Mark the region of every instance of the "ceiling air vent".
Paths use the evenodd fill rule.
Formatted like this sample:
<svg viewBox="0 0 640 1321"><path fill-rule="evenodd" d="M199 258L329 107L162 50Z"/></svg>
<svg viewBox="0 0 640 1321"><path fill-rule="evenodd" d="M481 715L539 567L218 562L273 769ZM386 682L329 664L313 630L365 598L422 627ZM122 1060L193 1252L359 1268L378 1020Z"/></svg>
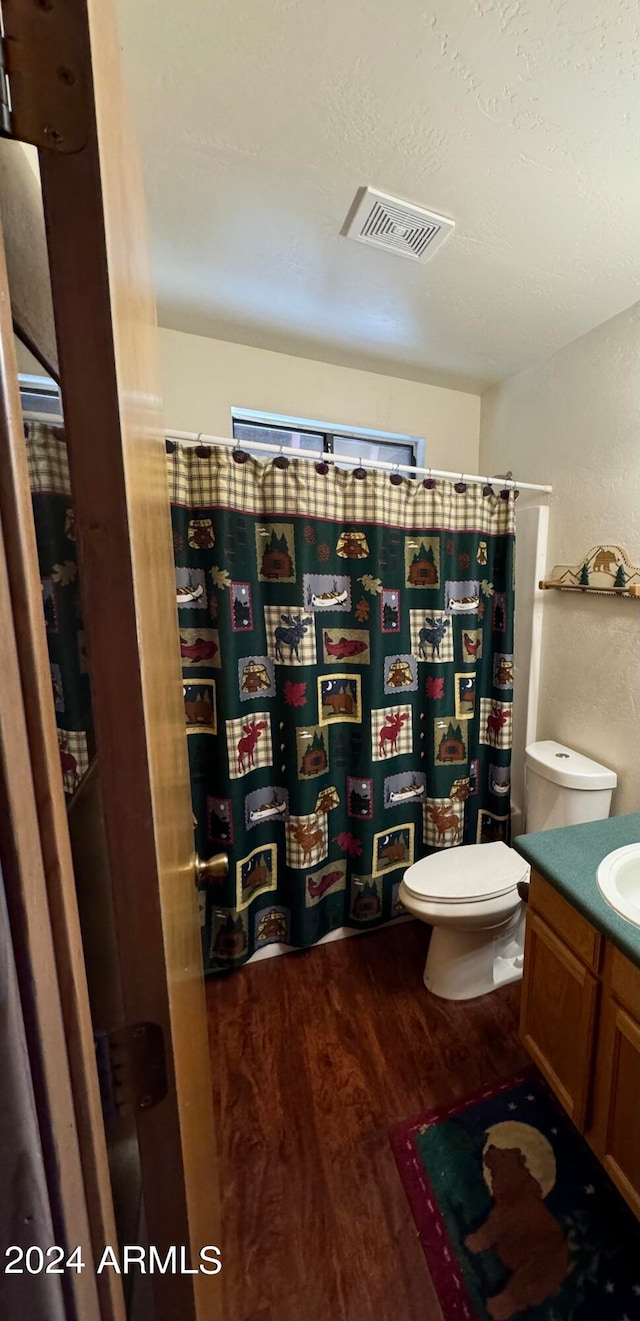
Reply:
<svg viewBox="0 0 640 1321"><path fill-rule="evenodd" d="M345 235L363 243L379 247L416 261L424 261L430 258L436 248L442 244L454 228L455 222L450 219L371 188L365 188L357 195L343 231Z"/></svg>

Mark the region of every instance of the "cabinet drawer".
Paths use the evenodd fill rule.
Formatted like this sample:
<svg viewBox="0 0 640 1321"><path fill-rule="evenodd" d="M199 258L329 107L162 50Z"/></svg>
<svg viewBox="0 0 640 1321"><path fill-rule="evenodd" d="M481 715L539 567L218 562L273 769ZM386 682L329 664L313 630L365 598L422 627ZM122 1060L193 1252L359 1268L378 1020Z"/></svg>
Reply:
<svg viewBox="0 0 640 1321"><path fill-rule="evenodd" d="M536 872L532 870L529 903L531 908L541 915L552 929L589 969L597 973L600 969L603 941L601 934L547 882Z"/></svg>

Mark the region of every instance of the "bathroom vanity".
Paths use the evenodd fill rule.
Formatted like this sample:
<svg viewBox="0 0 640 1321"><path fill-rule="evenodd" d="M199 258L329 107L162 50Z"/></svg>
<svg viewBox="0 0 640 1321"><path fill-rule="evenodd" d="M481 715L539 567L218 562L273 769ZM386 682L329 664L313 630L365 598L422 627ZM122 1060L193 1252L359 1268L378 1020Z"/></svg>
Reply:
<svg viewBox="0 0 640 1321"><path fill-rule="evenodd" d="M520 1030L523 1042L548 1083L636 1215L640 1217L640 928L623 918L604 900L597 883L598 866L612 851L640 840L640 813L518 837L513 845L531 864Z"/></svg>

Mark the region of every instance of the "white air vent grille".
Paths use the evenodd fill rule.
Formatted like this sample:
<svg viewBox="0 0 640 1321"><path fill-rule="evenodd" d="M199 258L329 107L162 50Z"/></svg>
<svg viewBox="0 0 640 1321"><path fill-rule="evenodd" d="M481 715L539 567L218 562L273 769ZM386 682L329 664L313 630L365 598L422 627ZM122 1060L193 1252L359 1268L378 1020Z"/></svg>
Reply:
<svg viewBox="0 0 640 1321"><path fill-rule="evenodd" d="M366 188L358 196L344 232L348 236L360 242L379 247L417 261L423 261L429 258L453 230L455 222L447 218L373 189Z"/></svg>

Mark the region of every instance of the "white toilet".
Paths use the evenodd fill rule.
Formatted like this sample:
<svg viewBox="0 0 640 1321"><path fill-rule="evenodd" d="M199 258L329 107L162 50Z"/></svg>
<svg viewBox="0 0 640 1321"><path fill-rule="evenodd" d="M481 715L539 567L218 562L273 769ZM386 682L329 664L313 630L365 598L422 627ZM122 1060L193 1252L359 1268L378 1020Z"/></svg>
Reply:
<svg viewBox="0 0 640 1321"><path fill-rule="evenodd" d="M518 882L527 880L530 868L523 858L502 842L451 847L416 862L405 873L399 888L399 898L408 913L433 926L424 974L424 983L432 993L444 999L461 1000L477 997L522 976L526 908L517 892ZM607 818L617 778L613 771L551 740L530 744L525 753L525 792L527 833Z"/></svg>

